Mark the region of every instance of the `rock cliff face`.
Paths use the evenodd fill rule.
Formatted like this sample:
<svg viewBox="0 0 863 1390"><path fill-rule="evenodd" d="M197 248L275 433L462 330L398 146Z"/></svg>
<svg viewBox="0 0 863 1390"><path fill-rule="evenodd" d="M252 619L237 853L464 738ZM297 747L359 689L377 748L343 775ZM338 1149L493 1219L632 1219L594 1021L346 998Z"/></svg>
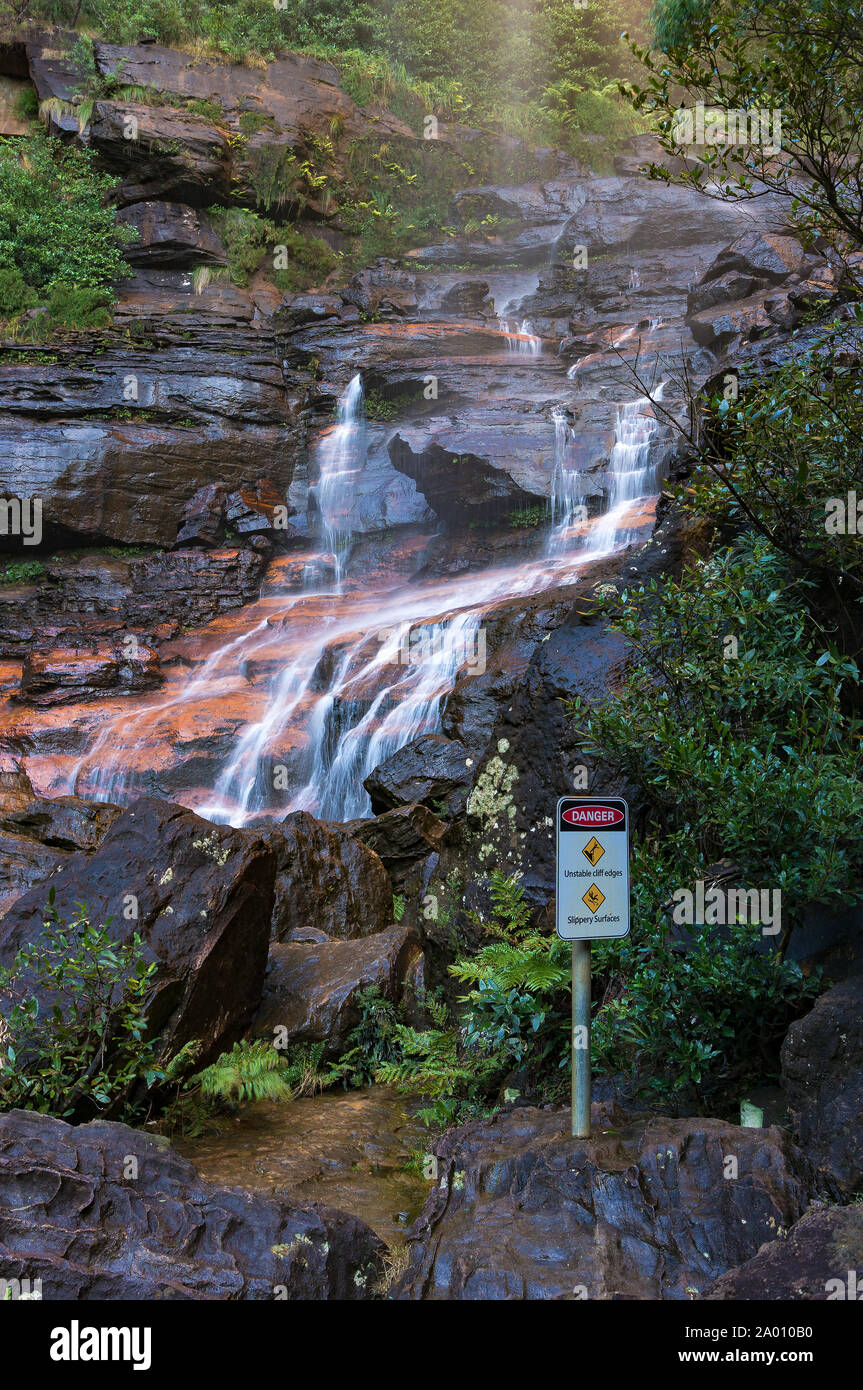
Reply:
<svg viewBox="0 0 863 1390"><path fill-rule="evenodd" d="M77 904L85 904L94 925L111 920L111 931L118 942L130 941L136 932L141 937L146 960L158 963L147 1025L159 1037L162 1056L167 1060L192 1040L199 1044L198 1062L205 1067L243 1035L260 1000L267 958L276 860L260 839L211 825L180 807L142 799L119 817L94 852L68 855L57 867L52 878L57 907L64 921L74 921ZM0 962L9 967L22 945L39 940L45 905L46 888L39 886L18 898L0 921ZM45 1014L55 1001L44 997L39 1006Z"/></svg>
<svg viewBox="0 0 863 1390"><path fill-rule="evenodd" d="M58 39L29 29L0 44L0 79L33 85L58 136L85 142L119 179L116 215L138 233L109 331L41 346L0 345L0 494L44 499L45 570L0 589L0 965L38 934L49 884L66 916L83 900L94 918L140 934L159 971L151 1021L167 1056L196 1038L202 1066L243 1035L342 1049L371 987L424 1025L425 987L444 982L455 930L468 927L490 865L520 871L539 917L553 897L551 808L585 767L592 792L631 793L577 747L565 702L603 698L627 655L598 613L605 586L673 570L688 542L662 481L681 467L679 430L689 407L683 383L760 371L793 352L798 324L841 289L830 267L798 246L770 200L733 208L638 176L639 143L602 179L563 155L538 150L532 181L454 189L447 239L286 296L260 271L241 287L224 276L229 254L209 208L234 204L279 218L297 165L330 142L333 179L352 141L417 140L391 113L358 109L328 64L289 53L260 70L210 64L153 44L94 47L97 71L160 93L160 104L100 99L79 130L75 73ZM597 1109L595 1140L572 1143L565 1114L519 1108L448 1134L436 1147L441 1176L413 1233L401 1298L711 1298L792 1285L780 1255L758 1247L793 1228L818 1278L834 1225L809 1204L861 1186L859 977L838 985L788 1034L783 1076L803 1155L785 1135L701 1119L675 1120ZM70 1127L40 1116L0 1116L0 1275L43 1275L51 1296L269 1298L368 1297L378 1270L380 1244L362 1224L340 1213L208 1188L178 1156L113 1123ZM326 194L306 198L302 225L344 250L348 234ZM483 643L450 657L433 646L442 629ZM446 922L421 910L459 876ZM416 662L392 641L406 628L432 652ZM367 403L345 424L345 402L359 374ZM141 1161L135 1189L117 1176L123 1154ZM468 231L488 216L505 220L505 236ZM442 130L446 147L470 146L472 131Z"/></svg>
<svg viewBox="0 0 863 1390"><path fill-rule="evenodd" d="M705 1292L719 1276L756 1254L762 1244L782 1235L807 1210L814 1176L807 1162L777 1130L751 1131L712 1120L628 1117L595 1104L591 1141L572 1140L568 1113L546 1113L526 1107L454 1130L435 1146L440 1176L409 1238L410 1262L399 1296L412 1299L692 1299Z"/></svg>
<svg viewBox="0 0 863 1390"><path fill-rule="evenodd" d="M368 1297L380 1273L383 1244L362 1221L326 1207L276 1199L201 1182L192 1164L178 1155L166 1141L116 1123L98 1122L74 1127L42 1114L14 1111L0 1116L0 1277L7 1280L41 1280L44 1300L288 1300L354 1299Z"/></svg>

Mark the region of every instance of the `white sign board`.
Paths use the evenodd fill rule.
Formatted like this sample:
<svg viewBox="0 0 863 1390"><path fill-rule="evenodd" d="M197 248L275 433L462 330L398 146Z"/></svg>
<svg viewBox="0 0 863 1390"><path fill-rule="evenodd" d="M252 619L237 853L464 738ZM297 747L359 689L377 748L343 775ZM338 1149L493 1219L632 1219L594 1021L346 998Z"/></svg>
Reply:
<svg viewBox="0 0 863 1390"><path fill-rule="evenodd" d="M606 939L626 936L629 931L629 815L627 803L621 798L584 797L563 797L557 804L557 867L556 924L558 936L569 941Z"/></svg>

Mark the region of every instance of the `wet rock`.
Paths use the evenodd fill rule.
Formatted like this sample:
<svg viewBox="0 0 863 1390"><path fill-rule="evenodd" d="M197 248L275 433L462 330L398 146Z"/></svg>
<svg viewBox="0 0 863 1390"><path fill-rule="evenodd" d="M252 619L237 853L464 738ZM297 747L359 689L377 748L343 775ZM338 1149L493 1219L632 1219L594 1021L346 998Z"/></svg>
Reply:
<svg viewBox="0 0 863 1390"><path fill-rule="evenodd" d="M251 146L267 143L267 127L278 130L281 140L301 146L310 134L328 137L337 122L344 142L375 132L382 138L395 134L412 141L416 138L410 128L387 111L365 114L341 88L337 69L326 61L287 51L261 68L196 60L189 53L155 44L121 46L99 42L96 46L96 62L102 74L114 73L121 63L124 83L146 86L184 100L191 98L208 100L223 109L226 129L239 130L239 116L244 110L259 113L265 118L264 129L248 141Z"/></svg>
<svg viewBox="0 0 863 1390"><path fill-rule="evenodd" d="M689 1299L705 1291L718 1276L755 1254L763 1243L785 1232L807 1209L813 1182L810 1166L779 1129L746 1130L715 1119L627 1117L610 1104L593 1105L593 1139L572 1139L569 1111L551 1113L525 1106L451 1131L434 1145L441 1176L409 1238L410 1262L398 1296L410 1299ZM725 1178L730 1157L737 1159L737 1179Z"/></svg>
<svg viewBox="0 0 863 1390"><path fill-rule="evenodd" d="M325 1056L336 1057L343 1051L348 1035L360 1019L359 994L374 986L383 997L397 1002L412 960L418 951L418 943L411 929L396 924L385 931L358 940L323 943L277 943L270 948L269 966L261 1005L253 1023L254 1036L272 1038L276 1032L296 1043L325 1043Z"/></svg>
<svg viewBox="0 0 863 1390"><path fill-rule="evenodd" d="M107 802L93 802L74 796L50 798L37 795L25 774L0 774L0 829L35 840L46 846L68 851L81 850L91 852L96 849L114 823L122 813L120 808Z"/></svg>
<svg viewBox="0 0 863 1390"><path fill-rule="evenodd" d="M761 282L758 278L734 269L715 277L706 278L690 293L688 304L688 311L690 315L719 305L745 299L761 287Z"/></svg>
<svg viewBox="0 0 863 1390"><path fill-rule="evenodd" d="M782 1045L782 1082L799 1144L818 1169L833 1178L846 1198L863 1188L863 976L855 975L830 989L818 999L810 1014L792 1024Z"/></svg>
<svg viewBox="0 0 863 1390"><path fill-rule="evenodd" d="M47 703L54 704L66 689L70 699L93 697L100 689L109 696L131 688L125 657L130 636L143 648L154 648L191 625L201 626L225 611L241 607L257 597L268 557L248 547L204 549L218 525L213 514L204 509L191 515L184 528L200 548L183 548L170 553L156 552L128 559L111 558L97 553L48 563L39 583L4 602L10 625L0 627L0 656L18 657L23 663L38 651L47 660L56 661L58 644L80 655L69 659L68 685L44 686ZM40 671L36 672L38 683L49 678ZM92 682L102 678L110 683L99 687ZM116 679L111 683L114 659L117 663ZM93 665L93 650L102 652Z"/></svg>
<svg viewBox="0 0 863 1390"><path fill-rule="evenodd" d="M136 643L128 650L98 650L94 651L62 650L31 654L24 662L20 686L12 695L13 700L42 708L115 694L121 691L132 693L158 688L162 678L156 651Z"/></svg>
<svg viewBox="0 0 863 1390"><path fill-rule="evenodd" d="M100 155L106 166L123 179L117 195L122 203L159 201L184 203L205 208L224 199L230 190L230 155L227 133L200 116L166 107L148 106L120 101L95 101L88 126L89 145ZM135 138L129 139L130 122L134 122Z"/></svg>
<svg viewBox="0 0 863 1390"><path fill-rule="evenodd" d="M200 265L226 266L228 259L223 243L206 221L196 210L184 204L151 201L134 204L119 211L118 220L137 231L137 241L124 249L124 258L130 265L151 267L170 266L193 269Z"/></svg>
<svg viewBox="0 0 863 1390"><path fill-rule="evenodd" d="M406 745L374 770L363 783L371 798L373 811L377 814L405 805L423 804L446 815L454 815L463 809L472 778L469 751L464 745L441 734L428 734Z"/></svg>
<svg viewBox="0 0 863 1390"><path fill-rule="evenodd" d="M256 536L278 544L282 547L308 545L307 537L287 522L285 497L274 483L267 479L261 479L253 486L242 488L228 495L225 502L225 515L227 524L243 537Z"/></svg>
<svg viewBox="0 0 863 1390"><path fill-rule="evenodd" d="M729 305L719 305L690 315L687 322L697 343L718 352L726 348L737 339L750 340L769 334L774 325L768 312L763 293L758 293L745 300L737 301Z"/></svg>
<svg viewBox="0 0 863 1390"><path fill-rule="evenodd" d="M392 920L392 886L387 871L377 854L360 840L350 837L340 825L323 822L305 812L295 812L263 835L276 856L277 869L272 927L273 940L282 941L297 931L312 927L333 938L348 939L368 936L383 930Z"/></svg>
<svg viewBox="0 0 863 1390"><path fill-rule="evenodd" d="M706 1300L765 1301L834 1300L860 1300L863 1294L863 1208L855 1205L848 1207L813 1207L793 1226L784 1238L769 1241L751 1259L720 1277L703 1295Z"/></svg>
<svg viewBox="0 0 863 1390"><path fill-rule="evenodd" d="M545 491L533 491L516 480L514 468L499 467L499 462L462 447L454 439L450 448L433 441L410 440L397 433L389 442L389 454L395 468L414 480L432 510L443 520L454 526L463 526L471 522L505 519L511 512L544 503Z"/></svg>
<svg viewBox="0 0 863 1390"><path fill-rule="evenodd" d="M224 539L225 525L225 501L228 489L222 484L208 484L197 492L185 505L180 526L174 548L193 547L199 546L209 549L219 546Z"/></svg>
<svg viewBox="0 0 863 1390"><path fill-rule="evenodd" d="M703 276L702 283L712 282L733 272L750 277L762 284L768 282L777 284L800 272L807 263L807 256L799 242L794 237L778 235L762 230L754 230L739 237L720 253ZM808 261L814 264L815 258L809 256Z"/></svg>
<svg viewBox="0 0 863 1390"><path fill-rule="evenodd" d="M394 889L400 890L408 876L430 855L438 852L446 836L448 825L423 805L400 806L371 819L357 820L345 823L345 831L361 840L377 853L390 875Z"/></svg>
<svg viewBox="0 0 863 1390"><path fill-rule="evenodd" d="M0 917L23 894L38 884L46 883L61 863L68 857L67 853L54 846L48 846L28 835L12 833L0 827Z"/></svg>
<svg viewBox="0 0 863 1390"><path fill-rule="evenodd" d="M382 261L372 267L364 269L357 274L342 293L341 297L344 303L355 305L367 317L391 315L401 316L414 314L418 307L414 276L398 267L397 263Z"/></svg>
<svg viewBox="0 0 863 1390"><path fill-rule="evenodd" d="M379 1271L382 1242L362 1220L331 1208L216 1186L201 1180L193 1166L164 1140L120 1124L101 1121L75 1127L46 1115L15 1111L0 1116L0 1278L42 1280L44 1300L266 1300L357 1299L368 1295Z"/></svg>
<svg viewBox="0 0 863 1390"><path fill-rule="evenodd" d="M184 314L177 322L178 336L153 351L153 341L133 347L114 339L84 359L80 349L60 348L47 363L0 362L0 450L15 459L19 492L42 497L45 541L67 546L74 537L87 543L174 544L185 504L215 477L233 491L256 478L271 478L284 493L291 477L288 398L274 342L261 333L222 322L209 327ZM160 307L148 288L143 304L151 315ZM137 396L132 403L123 394L132 379ZM195 298L189 275L184 304Z"/></svg>
<svg viewBox="0 0 863 1390"><path fill-rule="evenodd" d="M208 823L180 806L142 797L120 816L94 853L72 855L53 878L57 908L63 920L73 920L77 904L86 904L91 921L104 924L110 916L112 935L121 943L140 933L147 960L156 960L155 993L148 1012L149 1028L160 1037L160 1056L171 1057L189 1040L199 1042L198 1065L205 1066L241 1036L259 1002L263 985L273 901L275 858L259 837ZM16 900L0 923L0 964L9 965L20 948L40 936L45 903L44 890L37 887Z"/></svg>

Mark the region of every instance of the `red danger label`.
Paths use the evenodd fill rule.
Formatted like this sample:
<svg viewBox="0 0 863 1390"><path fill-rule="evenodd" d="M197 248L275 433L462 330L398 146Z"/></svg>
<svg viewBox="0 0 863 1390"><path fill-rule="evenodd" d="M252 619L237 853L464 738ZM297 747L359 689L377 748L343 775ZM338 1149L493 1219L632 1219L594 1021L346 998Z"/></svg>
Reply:
<svg viewBox="0 0 863 1390"><path fill-rule="evenodd" d="M570 808L562 813L562 820L571 825L584 828L595 828L615 825L624 821L624 813L617 809L605 806L582 805Z"/></svg>

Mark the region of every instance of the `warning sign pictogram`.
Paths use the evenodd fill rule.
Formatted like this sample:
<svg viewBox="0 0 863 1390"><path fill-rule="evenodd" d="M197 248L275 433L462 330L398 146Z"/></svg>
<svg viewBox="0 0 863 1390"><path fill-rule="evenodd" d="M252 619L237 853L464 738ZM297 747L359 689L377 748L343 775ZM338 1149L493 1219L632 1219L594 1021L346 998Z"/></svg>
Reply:
<svg viewBox="0 0 863 1390"><path fill-rule="evenodd" d="M594 883L583 896L582 900L590 910L595 914L605 901L605 895Z"/></svg>
<svg viewBox="0 0 863 1390"><path fill-rule="evenodd" d="M591 837L587 845L583 848L582 853L594 867L597 863L604 854L605 850L595 837Z"/></svg>
<svg viewBox="0 0 863 1390"><path fill-rule="evenodd" d="M626 801L621 797L561 797L557 806L556 930L560 938L574 942L619 938L629 932L629 814Z"/></svg>

